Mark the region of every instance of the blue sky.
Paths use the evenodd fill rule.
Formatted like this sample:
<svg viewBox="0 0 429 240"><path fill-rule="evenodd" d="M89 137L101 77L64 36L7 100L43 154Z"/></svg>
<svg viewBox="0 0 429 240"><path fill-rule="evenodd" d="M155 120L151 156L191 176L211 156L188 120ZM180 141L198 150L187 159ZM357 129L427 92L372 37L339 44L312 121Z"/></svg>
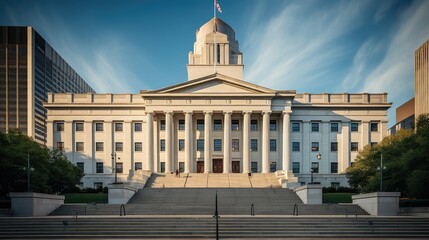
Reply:
<svg viewBox="0 0 429 240"><path fill-rule="evenodd" d="M395 108L410 99L414 93L414 52L429 36L429 1L321 0L219 0L223 13L217 15L234 28L244 57L246 81L275 89L292 90L299 92L388 92L388 100L394 103L389 113L389 126L393 125ZM189 51L193 50L196 29L213 17L213 0L207 0L129 0L39 1L3 0L0 4L0 25L32 25L97 92L137 93L142 89L156 89L187 80L186 67Z"/></svg>

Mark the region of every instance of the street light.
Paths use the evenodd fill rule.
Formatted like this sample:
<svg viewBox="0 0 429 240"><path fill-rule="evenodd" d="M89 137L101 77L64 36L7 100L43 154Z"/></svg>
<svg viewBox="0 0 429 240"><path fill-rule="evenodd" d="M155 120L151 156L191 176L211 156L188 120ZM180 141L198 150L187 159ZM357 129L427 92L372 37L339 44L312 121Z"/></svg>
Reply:
<svg viewBox="0 0 429 240"><path fill-rule="evenodd" d="M377 167L377 170L380 170L380 192L384 191L383 190L383 170L387 168L384 166L383 165L383 156L381 152L380 167Z"/></svg>
<svg viewBox="0 0 429 240"><path fill-rule="evenodd" d="M117 159L120 160L120 157L117 157L116 151L114 154L111 154L112 158L112 160L114 163L113 165L115 166L111 169L114 170L115 175L115 179L114 184L115 184L119 183L117 181Z"/></svg>
<svg viewBox="0 0 429 240"><path fill-rule="evenodd" d="M31 182L30 184L31 179L30 172L35 170L33 169L35 168L31 168L30 165L30 161L29 152L27 155L27 167L22 168L27 171L27 191L30 192L31 190Z"/></svg>
<svg viewBox="0 0 429 240"><path fill-rule="evenodd" d="M315 163L313 162L310 169L311 175L311 180L310 184L314 184L313 178L313 174L317 169L318 171L318 163ZM316 156L316 157L319 161L322 157L322 156L319 152Z"/></svg>

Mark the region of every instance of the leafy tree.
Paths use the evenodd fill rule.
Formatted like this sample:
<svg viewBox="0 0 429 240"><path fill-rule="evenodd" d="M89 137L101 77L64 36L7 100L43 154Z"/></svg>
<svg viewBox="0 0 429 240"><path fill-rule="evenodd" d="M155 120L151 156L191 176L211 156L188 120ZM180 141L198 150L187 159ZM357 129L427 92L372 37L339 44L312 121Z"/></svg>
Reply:
<svg viewBox="0 0 429 240"><path fill-rule="evenodd" d="M380 164L381 154L383 157L383 164L385 168L383 171L383 191L400 191L403 196L425 198L429 198L429 188L426 187L429 185L429 114L424 114L418 117L416 133L410 130L400 130L394 135L384 138L380 143L375 146L366 146L358 155L354 166L347 169L346 174L349 180L350 185L362 192L367 192L378 191L380 188Z"/></svg>
<svg viewBox="0 0 429 240"><path fill-rule="evenodd" d="M27 160L29 157L30 163L30 167L31 191L46 193L61 192L79 183L82 173L80 169L73 165L61 154L54 151L50 153L47 148L39 144L27 136L22 134L19 130L11 130L7 133L0 133L0 195L4 195L13 191L27 191L27 185L28 181L27 172Z"/></svg>

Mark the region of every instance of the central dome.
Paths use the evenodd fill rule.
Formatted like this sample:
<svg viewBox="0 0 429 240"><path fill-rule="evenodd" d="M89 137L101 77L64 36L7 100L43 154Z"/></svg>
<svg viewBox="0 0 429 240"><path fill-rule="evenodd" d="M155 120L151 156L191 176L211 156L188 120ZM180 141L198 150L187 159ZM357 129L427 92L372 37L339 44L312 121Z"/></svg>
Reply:
<svg viewBox="0 0 429 240"><path fill-rule="evenodd" d="M217 18L213 18L200 27L196 32L196 37L197 41L201 38L205 37L216 29L216 32L224 33L228 36L228 40L233 41L235 41L235 31L226 23L219 18L215 17Z"/></svg>

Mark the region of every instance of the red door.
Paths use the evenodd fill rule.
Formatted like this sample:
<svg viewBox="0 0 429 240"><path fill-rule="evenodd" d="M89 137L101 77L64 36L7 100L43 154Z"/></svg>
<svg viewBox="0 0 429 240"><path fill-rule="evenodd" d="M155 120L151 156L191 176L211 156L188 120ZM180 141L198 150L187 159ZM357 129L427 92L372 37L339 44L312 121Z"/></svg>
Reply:
<svg viewBox="0 0 429 240"><path fill-rule="evenodd" d="M223 173L223 159L213 159L213 173Z"/></svg>
<svg viewBox="0 0 429 240"><path fill-rule="evenodd" d="M240 161L232 161L232 173L240 173Z"/></svg>
<svg viewBox="0 0 429 240"><path fill-rule="evenodd" d="M204 173L204 161L197 161L197 173Z"/></svg>

